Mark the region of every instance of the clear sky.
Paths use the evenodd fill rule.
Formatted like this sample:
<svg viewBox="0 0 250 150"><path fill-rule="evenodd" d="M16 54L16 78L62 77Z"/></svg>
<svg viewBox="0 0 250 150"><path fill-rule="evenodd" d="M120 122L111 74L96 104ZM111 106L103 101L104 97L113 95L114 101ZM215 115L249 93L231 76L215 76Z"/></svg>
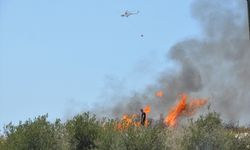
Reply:
<svg viewBox="0 0 250 150"><path fill-rule="evenodd" d="M161 70L169 66L169 62L165 57L169 48L177 42L189 37L198 35L199 31L197 22L191 18L191 14L190 7L192 0L0 0L0 125L6 124L11 121L16 122L44 114L48 113L50 119L59 118L64 118L69 113L73 113L81 111L86 111L92 108L97 104L105 104L105 90L109 88L110 80L114 80L119 83L124 84L125 88L131 91L141 89L146 85L152 83L154 79ZM120 16L125 10L140 11L138 15L131 16L126 18Z"/></svg>

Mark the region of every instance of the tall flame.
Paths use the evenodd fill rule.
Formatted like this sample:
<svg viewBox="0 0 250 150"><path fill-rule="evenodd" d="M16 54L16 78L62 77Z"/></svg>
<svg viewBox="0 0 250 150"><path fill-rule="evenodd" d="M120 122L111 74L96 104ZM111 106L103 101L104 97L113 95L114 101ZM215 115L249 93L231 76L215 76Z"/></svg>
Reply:
<svg viewBox="0 0 250 150"><path fill-rule="evenodd" d="M186 94L182 94L179 103L177 105L170 109L169 113L165 119L164 118L164 123L167 125L172 127L176 126L178 118L179 117L182 115L189 116L193 115L199 107L204 106L207 102L207 100L199 99L193 99L188 105L187 102L188 96Z"/></svg>
<svg viewBox="0 0 250 150"><path fill-rule="evenodd" d="M167 126L173 127L177 125L178 118L181 116L190 116L194 114L197 110L199 108L203 106L207 103L207 100L203 99L193 99L188 103L187 104L188 97L186 94L182 94L179 96L181 96L179 101L176 106L172 107L169 112L167 116L165 117L164 122ZM126 113L118 123L117 128L117 129L122 130L127 129L130 127L137 127L141 126L140 118L141 116L137 114L127 115ZM143 110L146 114L146 118L145 125L147 128L149 124L148 115L151 111L151 109L150 105L146 105L143 109Z"/></svg>
<svg viewBox="0 0 250 150"><path fill-rule="evenodd" d="M179 103L174 107L170 109L168 116L165 118L164 123L170 126L175 126L177 121L177 119L181 113L181 112L185 110L186 106L187 95L183 94L181 97L181 99Z"/></svg>

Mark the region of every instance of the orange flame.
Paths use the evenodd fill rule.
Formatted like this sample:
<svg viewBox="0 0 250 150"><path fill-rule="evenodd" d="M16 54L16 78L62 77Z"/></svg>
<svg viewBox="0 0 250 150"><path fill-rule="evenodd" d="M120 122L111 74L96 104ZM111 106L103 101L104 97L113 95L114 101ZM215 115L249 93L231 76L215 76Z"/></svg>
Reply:
<svg viewBox="0 0 250 150"><path fill-rule="evenodd" d="M140 125L140 121L139 123L134 121L136 117L137 119L138 117L138 115L136 114L129 115L125 114L125 116L124 114L120 122L118 122L117 128L120 130L127 129L132 126L138 126Z"/></svg>
<svg viewBox="0 0 250 150"><path fill-rule="evenodd" d="M175 126L177 121L177 116L178 118L180 114L184 109L185 111L186 105L186 103L187 95L185 95L183 94L181 99L180 101L175 107L171 108L169 113L167 117L165 118L164 123L170 126Z"/></svg>
<svg viewBox="0 0 250 150"><path fill-rule="evenodd" d="M144 110L145 113L147 113L151 112L151 108L150 105L146 105L148 106L145 106L143 110Z"/></svg>
<svg viewBox="0 0 250 150"><path fill-rule="evenodd" d="M164 96L164 92L160 90L161 91L157 91L155 94L156 97L163 97Z"/></svg>
<svg viewBox="0 0 250 150"><path fill-rule="evenodd" d="M207 102L207 100L201 99L193 99L189 104L188 106L187 104L187 108L185 112L184 113L185 115L190 116L194 114L195 114L196 110L201 107L205 105Z"/></svg>
<svg viewBox="0 0 250 150"><path fill-rule="evenodd" d="M117 125L117 129L120 130L128 129L130 127L137 127L141 126L141 124L139 120L140 118L140 116L136 114L129 115L125 114L126 115L123 115L121 120L119 121ZM150 111L151 113L151 109L150 105L148 105L144 107L143 110L147 115L145 116L147 116ZM149 126L147 125L149 124L147 118L146 119L145 126ZM137 118L137 122L136 120Z"/></svg>
<svg viewBox="0 0 250 150"><path fill-rule="evenodd" d="M147 128L149 124L148 117L148 113L151 112L151 108L150 105L146 105L148 106L145 106L143 110L146 114L146 118L145 125Z"/></svg>
<svg viewBox="0 0 250 150"><path fill-rule="evenodd" d="M200 99L192 100L188 105L186 102L188 98L189 97L185 94L182 94L181 97L180 102L174 107L170 109L169 113L165 119L164 118L164 123L169 126L173 127L176 126L178 117L180 117L182 115L189 115L189 116L194 114L198 108L206 104L207 102L207 100Z"/></svg>

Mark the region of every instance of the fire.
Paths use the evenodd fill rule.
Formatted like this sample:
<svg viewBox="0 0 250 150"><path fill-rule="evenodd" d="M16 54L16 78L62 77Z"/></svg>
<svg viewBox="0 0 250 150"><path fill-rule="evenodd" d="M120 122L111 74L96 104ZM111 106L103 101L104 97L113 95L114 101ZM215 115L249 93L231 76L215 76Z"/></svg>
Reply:
<svg viewBox="0 0 250 150"><path fill-rule="evenodd" d="M146 114L150 112L151 112L151 108L150 105L148 105L143 108L145 109L143 109Z"/></svg>
<svg viewBox="0 0 250 150"><path fill-rule="evenodd" d="M146 106L145 107L143 110L146 114L146 119L145 124L146 128L149 124L148 117L148 113L151 112L151 108L150 105L148 105Z"/></svg>
<svg viewBox="0 0 250 150"><path fill-rule="evenodd" d="M140 117L138 114L134 114L130 115L127 114L123 115L121 120L118 122L117 129L120 130L128 129L130 127L137 127L141 126ZM150 105L146 105L143 109L143 110L146 114L147 117L149 112L150 113L151 112L151 108ZM146 118L145 126L147 127L149 123L148 124L148 119Z"/></svg>
<svg viewBox="0 0 250 150"><path fill-rule="evenodd" d="M169 112L165 119L164 118L164 123L168 126L173 127L177 125L178 118L182 116L190 116L194 114L197 110L199 108L203 106L207 103L207 100L203 99L191 99L190 102L186 102L188 101L188 96L185 94L181 94L180 97L180 99L176 106L172 107ZM141 125L141 116L137 114L129 114L131 115L126 114L124 115L123 115L121 120L118 122L117 129L122 130L127 129L130 127L140 127ZM143 109L143 110L146 114L146 118L145 125L147 128L149 124L148 115L151 111L151 107L150 105L146 105Z"/></svg>
<svg viewBox="0 0 250 150"><path fill-rule="evenodd" d="M184 115L189 116L194 114L199 107L204 106L207 102L207 100L199 99L193 99L188 105L187 102L188 96L186 94L182 94L179 103L174 107L170 109L169 113L165 119L164 118L164 123L169 126L173 127L176 126L178 117L181 117L179 116Z"/></svg>
<svg viewBox="0 0 250 150"><path fill-rule="evenodd" d="M180 101L175 107L171 108L169 113L167 117L166 117L164 121L165 123L166 124L170 126L175 126L177 121L177 119L183 110L185 110L186 106L186 103L187 95L185 95L183 94Z"/></svg>
<svg viewBox="0 0 250 150"><path fill-rule="evenodd" d="M139 117L137 114L128 115L126 114L124 115L123 116L120 122L118 123L117 128L120 130L127 129L132 126L140 126L140 122L136 122L135 119Z"/></svg>
<svg viewBox="0 0 250 150"><path fill-rule="evenodd" d="M204 106L207 102L207 100L201 99L196 99L192 100L189 104L188 106L187 104L187 108L185 112L184 111L185 115L186 115L190 116L194 114L195 114L196 110L200 107Z"/></svg>
<svg viewBox="0 0 250 150"><path fill-rule="evenodd" d="M157 91L155 94L156 97L163 97L164 96L164 92L160 90L161 91Z"/></svg>

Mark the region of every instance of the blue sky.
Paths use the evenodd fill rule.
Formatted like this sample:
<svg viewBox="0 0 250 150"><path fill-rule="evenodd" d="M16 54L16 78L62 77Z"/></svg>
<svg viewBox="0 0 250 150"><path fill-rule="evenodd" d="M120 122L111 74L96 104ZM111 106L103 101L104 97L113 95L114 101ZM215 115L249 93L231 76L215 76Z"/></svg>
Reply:
<svg viewBox="0 0 250 150"><path fill-rule="evenodd" d="M0 125L6 124L11 121L16 122L44 114L48 113L50 119L66 117L68 113L75 113L81 111L86 111L94 107L97 103L101 105L105 103L105 98L102 97L109 86L111 78L115 82L124 84L125 88L130 91L143 89L144 86L153 82L159 72L164 69L172 65L165 57L169 48L177 42L186 38L199 35L199 28L197 22L191 18L190 7L192 0L158 0L154 1L132 0L37 0L0 0L0 112ZM131 16L127 18L119 17L125 10L140 11L138 15ZM142 33L144 37L140 36Z"/></svg>

